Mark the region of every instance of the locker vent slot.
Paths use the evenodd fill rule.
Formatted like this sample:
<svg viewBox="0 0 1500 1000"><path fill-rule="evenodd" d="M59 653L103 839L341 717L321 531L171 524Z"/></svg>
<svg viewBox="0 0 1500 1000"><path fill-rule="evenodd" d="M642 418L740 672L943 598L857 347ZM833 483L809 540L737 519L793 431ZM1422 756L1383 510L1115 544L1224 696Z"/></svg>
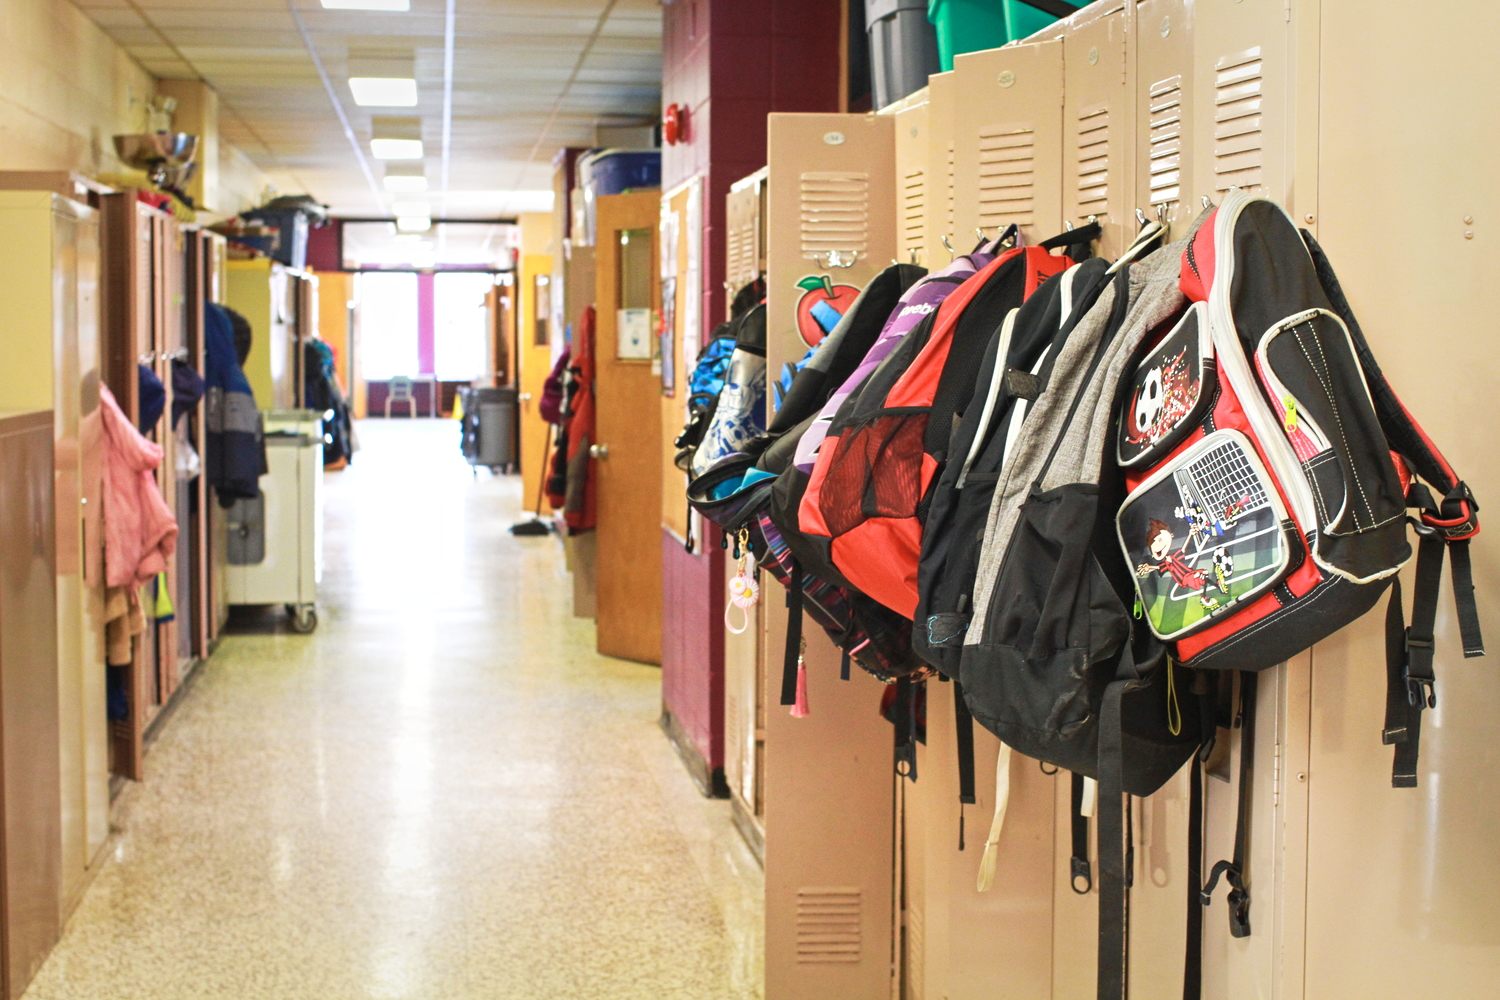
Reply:
<svg viewBox="0 0 1500 1000"><path fill-rule="evenodd" d="M1181 102L1181 75L1176 75L1152 85L1150 90L1149 161L1150 205L1180 201L1182 149L1181 144L1182 111Z"/></svg>
<svg viewBox="0 0 1500 1000"><path fill-rule="evenodd" d="M1232 187L1254 189L1263 183L1262 169L1263 165L1262 135L1263 67L1260 46L1219 59L1216 65L1214 154L1216 191L1225 191Z"/></svg>
<svg viewBox="0 0 1500 1000"><path fill-rule="evenodd" d="M797 942L797 960L799 964L858 963L861 959L861 924L862 892L859 888L839 887L806 887L798 890L796 908Z"/></svg>
<svg viewBox="0 0 1500 1000"><path fill-rule="evenodd" d="M1034 200L1034 129L1024 123L983 127L979 132L979 225L986 229L1011 224L1029 225L1033 223Z"/></svg>
<svg viewBox="0 0 1500 1000"><path fill-rule="evenodd" d="M800 223L801 250L804 258L822 257L831 252L846 254L857 251L862 258L869 250L869 174L864 172L810 171L800 175L801 218Z"/></svg>
<svg viewBox="0 0 1500 1000"><path fill-rule="evenodd" d="M729 233L726 268L729 291L731 295L754 278L757 268L755 244L754 217L747 214Z"/></svg>
<svg viewBox="0 0 1500 1000"><path fill-rule="evenodd" d="M924 247L927 216L927 200L925 171L917 168L907 173L902 179L902 253L904 259L910 259L910 254L914 251L920 254Z"/></svg>
<svg viewBox="0 0 1500 1000"><path fill-rule="evenodd" d="M1078 115L1078 151L1077 160L1078 170L1077 215L1080 220L1092 215L1104 218L1109 216L1110 112L1107 104L1099 104L1083 108Z"/></svg>

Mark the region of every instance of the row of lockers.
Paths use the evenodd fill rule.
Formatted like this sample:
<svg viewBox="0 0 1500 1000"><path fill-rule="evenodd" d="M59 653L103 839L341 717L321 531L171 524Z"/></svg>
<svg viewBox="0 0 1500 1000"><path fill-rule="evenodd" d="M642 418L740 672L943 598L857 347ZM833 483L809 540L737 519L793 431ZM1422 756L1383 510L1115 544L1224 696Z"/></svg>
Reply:
<svg viewBox="0 0 1500 1000"><path fill-rule="evenodd" d="M1336 0L1105 0L1020 45L960 56L923 91L876 115L772 115L767 168L729 194L728 285L766 274L770 372L806 352L792 319L799 278L816 273L859 287L896 258L938 267L1013 221L1032 242L1095 217L1105 228L1097 252L1115 257L1144 218L1161 219L1178 238L1208 202L1237 186L1275 197L1327 247L1386 372L1483 501L1500 479L1484 462L1493 447L1495 348L1484 331L1484 226L1500 200L1483 176L1500 82L1484 46L1500 34L1500 13L1477 1L1447 9L1448 26L1419 24L1406 4ZM881 685L865 676L839 682L837 652L808 635L811 717L797 720L764 701L766 663L778 664L786 617L776 594L763 604L756 652L726 644L726 771L739 814L763 837L767 892L766 991L771 1000L808 997L1090 997L1094 987L1096 898L1070 886L1070 781L1015 757L995 888L979 894L974 879L992 808L997 742L985 733L978 744L980 803L959 814L950 686L928 683L928 728L914 784L891 775L891 728L875 712ZM1221 900L1205 914L1204 995L1218 997L1480 996L1500 971L1500 914L1494 865L1500 723L1483 660L1462 660L1452 621L1439 617L1439 706L1425 735L1420 789L1391 789L1389 751L1380 741L1385 679L1381 625L1375 613L1261 678L1251 830L1252 936L1231 939ZM1176 996L1181 990L1186 899L1187 775L1134 806L1131 979L1135 996ZM1233 784L1209 781L1206 859L1230 855L1235 803ZM1491 622L1500 564L1482 538L1473 551L1482 618Z"/></svg>

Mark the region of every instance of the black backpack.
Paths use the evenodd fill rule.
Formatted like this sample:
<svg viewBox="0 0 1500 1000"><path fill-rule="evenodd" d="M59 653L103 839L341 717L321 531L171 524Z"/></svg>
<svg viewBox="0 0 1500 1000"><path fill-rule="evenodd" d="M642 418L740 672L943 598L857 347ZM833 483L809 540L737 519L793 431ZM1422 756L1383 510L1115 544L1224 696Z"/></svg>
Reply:
<svg viewBox="0 0 1500 1000"><path fill-rule="evenodd" d="M913 639L915 651L947 677L958 678L960 654L970 615L974 580L992 498L1008 444L1013 444L1028 403L1043 391L1057 357L1078 319L1091 307L1105 283L1109 262L1096 257L1049 279L995 333L984 356L973 395L959 413L947 451L949 459L933 492L924 529L918 576L919 600Z"/></svg>

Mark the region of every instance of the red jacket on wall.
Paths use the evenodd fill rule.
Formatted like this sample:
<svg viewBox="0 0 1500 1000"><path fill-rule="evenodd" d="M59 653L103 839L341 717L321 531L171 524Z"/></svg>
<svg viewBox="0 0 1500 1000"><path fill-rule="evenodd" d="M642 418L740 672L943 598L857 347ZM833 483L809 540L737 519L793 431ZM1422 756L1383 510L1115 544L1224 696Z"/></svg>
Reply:
<svg viewBox="0 0 1500 1000"><path fill-rule="evenodd" d="M566 487L562 505L565 520L571 533L592 529L596 522L596 475L595 462L590 453L591 445L597 443L595 420L595 336L596 314L593 305L584 310L574 334L572 346L573 356L571 367L574 383L569 405L569 416L565 424L567 448L566 469Z"/></svg>

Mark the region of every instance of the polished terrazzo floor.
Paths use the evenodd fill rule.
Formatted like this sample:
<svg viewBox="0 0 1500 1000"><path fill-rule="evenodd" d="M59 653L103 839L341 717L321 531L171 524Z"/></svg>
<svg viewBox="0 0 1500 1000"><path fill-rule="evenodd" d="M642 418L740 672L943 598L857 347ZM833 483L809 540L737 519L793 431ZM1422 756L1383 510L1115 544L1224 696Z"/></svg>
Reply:
<svg viewBox="0 0 1500 1000"><path fill-rule="evenodd" d="M458 455L456 424L444 421L370 421L359 428L364 448L348 471L327 475L326 556L318 632L304 638L270 618L248 618L211 659L148 756L147 781L121 796L111 853L26 1000L251 1000L673 998L751 998L761 993L761 873L730 824L726 803L700 798L655 723L659 708L658 670L596 655L591 623L570 616L570 590L556 538L513 538L506 530L522 509L518 477L472 476Z"/></svg>

